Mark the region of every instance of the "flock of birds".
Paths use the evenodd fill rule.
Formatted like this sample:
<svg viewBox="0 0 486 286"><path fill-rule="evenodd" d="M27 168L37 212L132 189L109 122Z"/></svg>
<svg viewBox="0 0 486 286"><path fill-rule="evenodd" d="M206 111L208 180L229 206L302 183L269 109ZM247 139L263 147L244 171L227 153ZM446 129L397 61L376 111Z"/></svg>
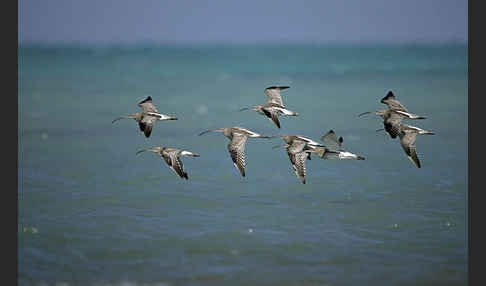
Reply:
<svg viewBox="0 0 486 286"><path fill-rule="evenodd" d="M227 147L234 165L241 175L245 178L245 147L248 138L282 138L285 144L272 147L274 148L285 147L287 153L296 175L302 183L306 184L306 169L305 164L306 160L311 160L312 153L323 159L346 159L365 160L362 156L345 151L342 146L343 138L338 138L332 129L321 137L322 144L300 135L288 135L266 136L241 127L226 127L228 128L213 129L202 132L198 135L214 132L223 133L230 141ZM417 135L422 134L433 135L434 133L417 127L400 123L405 119L425 119L425 117L411 113L396 98L390 90L380 102L388 106L388 109L379 110L374 112L365 112L358 115L373 114L380 116L383 120L384 128L376 130L378 131L385 130L393 140L399 136L401 146L409 159L419 168L421 167L416 151L415 141ZM263 91L267 96L267 102L263 105L258 105L240 109L240 111L253 110L269 119L279 128L281 128L278 116L298 116L298 113L287 109L283 103L280 91L289 88L289 86L270 86ZM134 119L138 123L140 130L148 138L151 134L155 122L163 120L176 120L178 118L160 113L152 102L152 98L149 96L138 104L142 111L114 119L112 123L120 119L129 118ZM187 180L188 176L183 167L180 156L198 157L201 155L185 150L162 146L156 146L151 148L138 151L136 155L146 151L154 152L165 160L167 164L178 176Z"/></svg>

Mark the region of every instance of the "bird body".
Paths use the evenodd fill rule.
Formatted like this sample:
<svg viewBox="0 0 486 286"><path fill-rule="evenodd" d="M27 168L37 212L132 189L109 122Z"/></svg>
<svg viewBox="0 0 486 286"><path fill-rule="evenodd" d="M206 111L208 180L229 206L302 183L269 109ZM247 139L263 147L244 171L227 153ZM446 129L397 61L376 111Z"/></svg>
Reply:
<svg viewBox="0 0 486 286"><path fill-rule="evenodd" d="M197 157L201 156L192 152L180 149L170 147L160 146L156 146L149 149L140 150L135 154L139 154L147 151L154 152L163 158L167 164L178 176L187 180L189 175L184 171L182 161L180 160L180 156L186 156Z"/></svg>

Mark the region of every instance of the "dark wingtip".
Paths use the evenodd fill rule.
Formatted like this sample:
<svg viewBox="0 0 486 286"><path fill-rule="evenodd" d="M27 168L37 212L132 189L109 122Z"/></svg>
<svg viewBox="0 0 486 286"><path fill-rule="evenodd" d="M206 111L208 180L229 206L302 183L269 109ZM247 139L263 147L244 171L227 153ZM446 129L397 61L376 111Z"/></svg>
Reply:
<svg viewBox="0 0 486 286"><path fill-rule="evenodd" d="M150 136L152 131L151 130L145 129L144 133L146 138L149 138Z"/></svg>
<svg viewBox="0 0 486 286"><path fill-rule="evenodd" d="M152 100L151 96L148 96L148 97L139 103L140 104L142 104L149 101L153 101Z"/></svg>
<svg viewBox="0 0 486 286"><path fill-rule="evenodd" d="M188 179L188 174L185 172L184 172L182 177L186 179L187 181Z"/></svg>
<svg viewBox="0 0 486 286"><path fill-rule="evenodd" d="M268 89L276 89L281 90L286 89L291 87L289 86L272 86L265 88Z"/></svg>
<svg viewBox="0 0 486 286"><path fill-rule="evenodd" d="M381 99L381 101L379 102L384 103L384 101L390 98L394 98L395 97L392 91L389 91L385 97Z"/></svg>
<svg viewBox="0 0 486 286"><path fill-rule="evenodd" d="M343 143L343 138L341 137L339 137L338 141L340 142L338 143Z"/></svg>
<svg viewBox="0 0 486 286"><path fill-rule="evenodd" d="M365 160L365 157L361 156L357 156L359 157L356 159L361 160Z"/></svg>

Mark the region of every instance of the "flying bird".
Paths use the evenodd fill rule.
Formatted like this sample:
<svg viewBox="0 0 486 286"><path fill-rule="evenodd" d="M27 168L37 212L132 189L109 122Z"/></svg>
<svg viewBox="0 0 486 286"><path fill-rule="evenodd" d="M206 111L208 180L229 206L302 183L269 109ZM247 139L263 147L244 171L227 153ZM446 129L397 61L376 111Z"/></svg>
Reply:
<svg viewBox="0 0 486 286"><path fill-rule="evenodd" d="M160 113L152 102L152 98L149 96L144 100L137 104L143 111L119 117L113 120L112 123L120 119L131 118L138 122L140 130L144 133L147 138L150 137L154 123L160 120L177 120L177 118Z"/></svg>
<svg viewBox="0 0 486 286"><path fill-rule="evenodd" d="M316 147L314 151L320 158L325 159L336 159L340 160L349 159L363 160L366 159L362 156L345 151L342 146L343 138L341 137L338 138L332 129L329 131L320 138L325 144L325 147Z"/></svg>
<svg viewBox="0 0 486 286"><path fill-rule="evenodd" d="M400 125L402 120L407 119L426 119L426 117L408 112L404 105L399 102L391 91L389 91L386 96L382 98L380 102L387 105L389 109L384 109L373 112L365 112L358 115L358 117L367 114L374 114L380 116L383 120L384 127L385 131L389 134L391 138L395 138L399 135L399 131ZM381 129L376 130L380 131Z"/></svg>
<svg viewBox="0 0 486 286"><path fill-rule="evenodd" d="M405 153L410 160L419 168L421 168L421 164L417 155L415 141L416 143L416 138L418 134L430 135L434 135L435 133L430 131L424 130L420 128L413 126L402 124L400 127L400 131L399 135L400 139L400 143Z"/></svg>
<svg viewBox="0 0 486 286"><path fill-rule="evenodd" d="M240 111L249 110L253 110L260 114L265 116L275 124L278 128L282 128L281 127L278 117L279 115L292 116L298 116L298 112L291 111L285 108L281 96L280 91L289 88L289 86L272 86L265 89L264 92L267 96L267 103L263 105L258 105L250 107L240 109Z"/></svg>
<svg viewBox="0 0 486 286"><path fill-rule="evenodd" d="M235 167L240 173L244 178L246 174L245 169L246 164L245 159L245 148L248 137L257 138L273 138L273 137L261 135L250 130L244 128L238 127L231 127L229 128L224 128L208 130L200 133L199 136L209 132L220 132L224 134L230 141L227 147L232 160Z"/></svg>
<svg viewBox="0 0 486 286"><path fill-rule="evenodd" d="M399 133L400 123L401 125L402 120L407 119L426 119L426 117L406 112L401 110L388 109L379 110L374 112L365 112L358 115L361 116L367 114L374 114L380 116L383 120L384 129L389 135L393 139L397 137ZM378 131L382 129L376 130Z"/></svg>
<svg viewBox="0 0 486 286"><path fill-rule="evenodd" d="M273 136L276 137L280 137L284 140L285 144L280 146L274 146L273 148L285 146L286 151L288 156L296 175L303 184L306 184L306 171L305 160L311 160L311 153L316 151L318 147L323 147L325 146L313 140L300 135L284 135L282 136Z"/></svg>
<svg viewBox="0 0 486 286"><path fill-rule="evenodd" d="M139 154L147 151L154 152L163 158L167 164L178 176L187 180L189 175L184 171L182 162L179 157L182 156L201 157L198 154L184 150L168 147L156 146L151 148L138 151L136 154Z"/></svg>

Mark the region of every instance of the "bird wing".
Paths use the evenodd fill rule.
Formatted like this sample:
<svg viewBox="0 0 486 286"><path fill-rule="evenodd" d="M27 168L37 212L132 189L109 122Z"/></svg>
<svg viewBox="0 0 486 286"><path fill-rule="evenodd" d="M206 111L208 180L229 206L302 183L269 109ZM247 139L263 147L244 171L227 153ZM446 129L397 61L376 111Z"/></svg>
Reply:
<svg viewBox="0 0 486 286"><path fill-rule="evenodd" d="M292 165L294 169L296 174L303 184L305 184L306 180L305 181L306 171L305 162L308 157L308 153L306 152L298 152L300 153L293 154L294 159Z"/></svg>
<svg viewBox="0 0 486 286"><path fill-rule="evenodd" d="M158 113L158 111L155 106L152 102L152 100L150 96L144 100L139 103L138 106L141 107L141 108L144 113L153 112Z"/></svg>
<svg viewBox="0 0 486 286"><path fill-rule="evenodd" d="M321 158L326 160L339 159L340 159L339 154L341 153L338 151L332 151L326 150L326 151Z"/></svg>
<svg viewBox="0 0 486 286"><path fill-rule="evenodd" d="M307 144L307 142L295 139L296 140L293 140L291 144L287 147L287 152L290 153L295 154L303 151Z"/></svg>
<svg viewBox="0 0 486 286"><path fill-rule="evenodd" d="M390 109L400 110L403 111L408 112L404 105L399 102L391 91L387 93L387 95L383 98L382 98L380 102L387 105L389 108Z"/></svg>
<svg viewBox="0 0 486 286"><path fill-rule="evenodd" d="M342 147L343 138L341 137L338 138L333 130L330 130L324 135L319 139L325 143L328 150L329 151L333 150L334 151L344 151L344 149Z"/></svg>
<svg viewBox="0 0 486 286"><path fill-rule="evenodd" d="M248 136L237 133L234 133L232 139L228 145L228 150L235 166L240 172L243 177L245 177L245 145L248 138Z"/></svg>
<svg viewBox="0 0 486 286"><path fill-rule="evenodd" d="M278 117L278 113L274 110L272 109L262 108L262 110L266 116L272 120L279 129L281 127L280 124Z"/></svg>
<svg viewBox="0 0 486 286"><path fill-rule="evenodd" d="M169 152L163 152L163 156L166 161L174 172L182 178L188 179L187 173L183 171L183 166L182 162L179 157L179 154L180 150L173 150ZM167 156L169 160L166 159ZM169 161L170 159L170 163L169 165Z"/></svg>
<svg viewBox="0 0 486 286"><path fill-rule="evenodd" d="M148 138L150 135L151 134L154 123L157 119L156 117L145 115L139 123L140 130L144 132L145 136Z"/></svg>
<svg viewBox="0 0 486 286"><path fill-rule="evenodd" d="M400 136L400 142L402 147L409 159L413 161L415 165L420 169L421 165L416 152L416 146L415 144L417 133L404 133L406 134Z"/></svg>
<svg viewBox="0 0 486 286"><path fill-rule="evenodd" d="M165 161L169 166L172 166L172 161L170 155L166 152L162 152L160 155Z"/></svg>
<svg viewBox="0 0 486 286"><path fill-rule="evenodd" d="M267 103L274 103L284 107L281 96L280 91L281 90L289 88L289 86L273 86L265 89L264 92L267 96Z"/></svg>
<svg viewBox="0 0 486 286"><path fill-rule="evenodd" d="M389 117L384 120L384 125L385 131L389 134L391 138L395 138L399 135L401 122L404 117L404 116L398 113L391 111Z"/></svg>

